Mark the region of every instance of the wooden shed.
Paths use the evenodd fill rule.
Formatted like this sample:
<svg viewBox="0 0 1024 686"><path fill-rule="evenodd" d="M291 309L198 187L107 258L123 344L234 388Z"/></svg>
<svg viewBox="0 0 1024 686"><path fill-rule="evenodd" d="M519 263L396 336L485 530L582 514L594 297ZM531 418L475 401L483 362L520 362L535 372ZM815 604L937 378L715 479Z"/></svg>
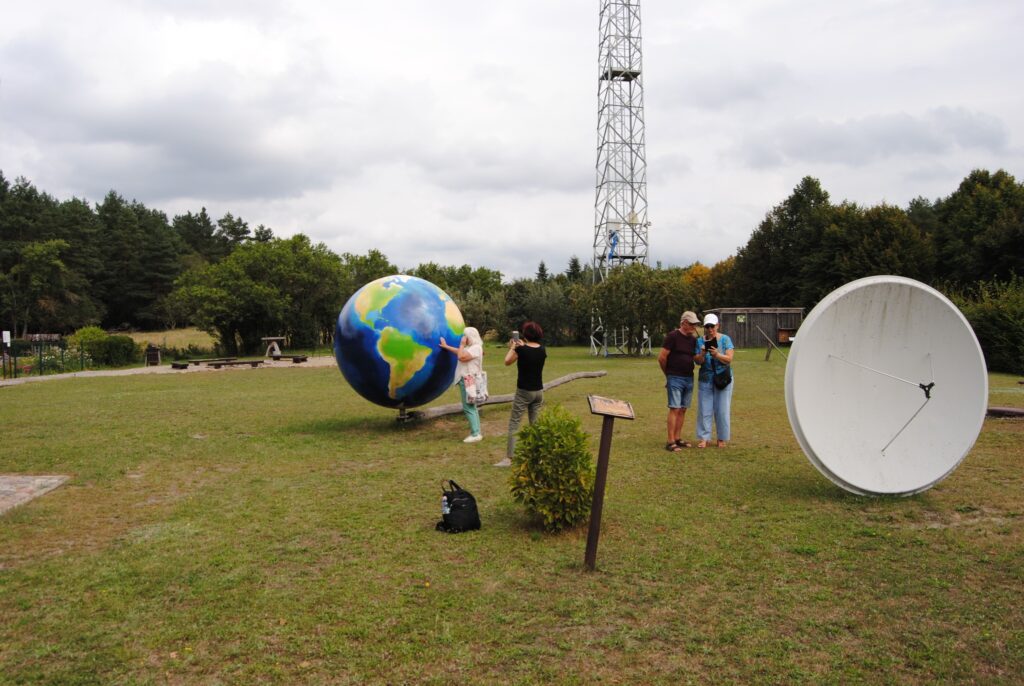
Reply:
<svg viewBox="0 0 1024 686"><path fill-rule="evenodd" d="M777 345L789 343L791 337L795 336L804 316L804 308L780 308L719 308L707 310L706 313L715 313L719 318L721 332L730 336L736 348L756 348L768 346L765 334Z"/></svg>

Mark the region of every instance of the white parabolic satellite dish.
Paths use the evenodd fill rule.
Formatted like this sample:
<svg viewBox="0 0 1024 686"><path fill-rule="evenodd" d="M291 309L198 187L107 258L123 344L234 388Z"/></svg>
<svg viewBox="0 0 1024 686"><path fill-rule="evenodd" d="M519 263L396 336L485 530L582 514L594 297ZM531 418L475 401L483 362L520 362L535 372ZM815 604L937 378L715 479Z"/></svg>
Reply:
<svg viewBox="0 0 1024 686"><path fill-rule="evenodd" d="M893 276L873 276L848 283L829 294L813 309L799 329L788 360L785 378L785 395L790 422L798 442L814 466L838 486L860 495L909 495L926 490L950 474L971 449L980 432L987 410L988 384L984 355L970 326L958 309L939 292L915 280Z"/></svg>

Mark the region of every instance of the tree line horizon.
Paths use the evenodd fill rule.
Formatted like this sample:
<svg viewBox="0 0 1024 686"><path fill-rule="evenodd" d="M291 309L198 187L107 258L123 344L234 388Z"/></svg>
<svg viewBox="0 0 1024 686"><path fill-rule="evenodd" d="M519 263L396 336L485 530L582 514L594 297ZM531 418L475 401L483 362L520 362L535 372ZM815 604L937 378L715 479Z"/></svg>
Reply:
<svg viewBox="0 0 1024 686"><path fill-rule="evenodd" d="M680 311L728 307L803 307L809 309L834 288L864 275L891 274L914 278L964 301L1007 286L1016 294L1024 268L1024 186L1007 172L975 169L947 197L931 200L918 196L905 209L885 203L867 207L844 200L835 204L816 178L805 176L788 197L770 209L735 253L713 265L655 266L636 264L615 269L606 280L594 285L590 266L573 255L564 271L554 272L540 259L535 277L503 281L501 272L482 266L447 266L429 262L401 270L376 248L363 255L335 252L301 233L282 239L261 223L254 228L229 212L215 221L204 208L168 218L165 213L111 191L94 206L80 198L58 200L21 176L11 183L0 169L0 323L17 337L29 333L68 333L87 325L148 330L193 325L212 334L225 354L258 352L262 336L286 335L294 347L322 345L330 340L339 309L361 285L383 276L402 272L429 280L453 296L468 324L503 337L527 318L542 322L552 344L587 343L595 313L607 324L631 332L650 331L655 338L677 326Z"/></svg>

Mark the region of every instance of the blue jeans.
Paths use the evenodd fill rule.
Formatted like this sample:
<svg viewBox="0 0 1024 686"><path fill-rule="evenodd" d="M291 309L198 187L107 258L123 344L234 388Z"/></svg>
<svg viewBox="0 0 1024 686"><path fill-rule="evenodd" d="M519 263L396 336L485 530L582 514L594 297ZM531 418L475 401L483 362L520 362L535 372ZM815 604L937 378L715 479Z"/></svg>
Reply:
<svg viewBox="0 0 1024 686"><path fill-rule="evenodd" d="M714 421L718 441L729 441L731 432L730 421L731 399L736 379L724 389L716 389L713 382L710 378L706 381L698 381L698 394L699 406L697 422L697 440L709 441L712 433L712 420Z"/></svg>
<svg viewBox="0 0 1024 686"><path fill-rule="evenodd" d="M474 403L468 401L464 382L461 378L457 384L459 388L463 412L468 420L470 425L471 435L475 436L481 434L481 429L479 411Z"/></svg>

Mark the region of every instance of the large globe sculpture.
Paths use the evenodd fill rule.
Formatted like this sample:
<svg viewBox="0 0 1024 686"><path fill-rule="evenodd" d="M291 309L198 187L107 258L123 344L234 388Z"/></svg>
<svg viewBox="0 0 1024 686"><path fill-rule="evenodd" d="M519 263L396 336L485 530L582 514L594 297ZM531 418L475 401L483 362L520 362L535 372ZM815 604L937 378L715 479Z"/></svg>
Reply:
<svg viewBox="0 0 1024 686"><path fill-rule="evenodd" d="M365 285L352 296L340 311L335 329L335 358L344 378L359 395L376 404L391 408L412 408L430 402L445 392L453 382L457 356L438 347L442 336L452 345L457 345L465 327L463 316L449 295L430 282L413 276L395 275L376 280Z"/></svg>

